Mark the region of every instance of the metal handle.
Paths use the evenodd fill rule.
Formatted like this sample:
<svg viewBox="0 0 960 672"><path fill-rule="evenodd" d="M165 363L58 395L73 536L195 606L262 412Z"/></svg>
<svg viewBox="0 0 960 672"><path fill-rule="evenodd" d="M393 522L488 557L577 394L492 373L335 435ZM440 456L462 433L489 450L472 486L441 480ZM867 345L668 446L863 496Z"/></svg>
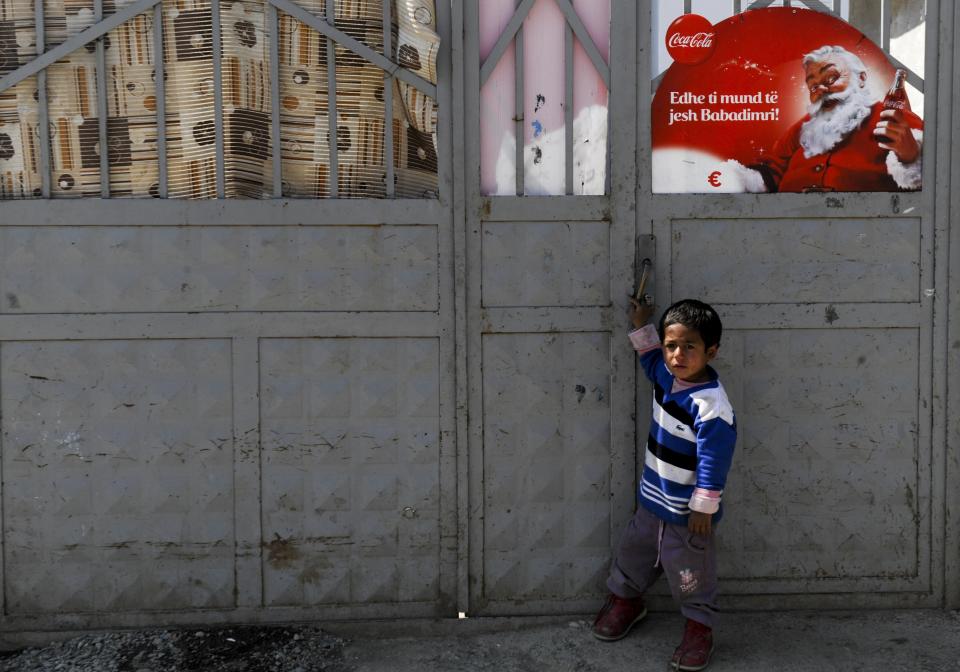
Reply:
<svg viewBox="0 0 960 672"><path fill-rule="evenodd" d="M652 262L650 258L644 258L641 262L640 278L634 298L642 303L647 301L647 296L645 293L646 286L652 266Z"/></svg>

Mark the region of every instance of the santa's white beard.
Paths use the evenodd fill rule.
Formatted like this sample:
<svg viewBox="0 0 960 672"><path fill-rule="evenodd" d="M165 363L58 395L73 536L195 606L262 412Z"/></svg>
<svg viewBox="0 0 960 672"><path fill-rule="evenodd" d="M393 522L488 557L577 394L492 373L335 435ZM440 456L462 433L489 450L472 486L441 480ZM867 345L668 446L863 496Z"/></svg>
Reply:
<svg viewBox="0 0 960 672"><path fill-rule="evenodd" d="M811 118L803 124L800 135L800 144L804 151L805 159L831 150L860 125L870 114L872 102L866 89L853 86L838 94L826 94L807 108ZM839 102L832 108L827 110L822 109L824 103L831 100Z"/></svg>

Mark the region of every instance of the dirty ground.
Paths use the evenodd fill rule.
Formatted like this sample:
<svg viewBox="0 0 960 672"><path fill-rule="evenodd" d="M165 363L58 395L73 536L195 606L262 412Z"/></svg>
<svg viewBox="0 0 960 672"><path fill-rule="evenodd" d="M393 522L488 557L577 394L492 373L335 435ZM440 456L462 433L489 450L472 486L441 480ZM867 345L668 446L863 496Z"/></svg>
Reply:
<svg viewBox="0 0 960 672"><path fill-rule="evenodd" d="M663 672L683 625L680 616L670 613L654 613L621 642L603 643L590 636L589 619L565 617L337 623L168 630L149 630L87 634L43 646L0 653L0 672L447 672ZM784 672L879 670L886 672L960 672L960 612L918 611L751 613L726 614L718 632L718 645L710 669L714 672L749 670Z"/></svg>

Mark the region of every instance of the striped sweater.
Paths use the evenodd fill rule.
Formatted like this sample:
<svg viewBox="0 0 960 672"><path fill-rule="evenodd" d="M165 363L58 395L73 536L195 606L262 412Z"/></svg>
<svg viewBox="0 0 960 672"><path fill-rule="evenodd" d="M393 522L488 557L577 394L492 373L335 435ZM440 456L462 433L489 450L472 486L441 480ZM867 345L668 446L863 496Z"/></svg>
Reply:
<svg viewBox="0 0 960 672"><path fill-rule="evenodd" d="M710 381L694 385L675 379L666 366L655 327L648 325L629 334L632 344L640 356L641 365L654 386L653 411L638 499L642 506L669 523L686 525L690 510L713 514L714 524L722 517L721 498L732 459L736 437L736 424L733 409L715 371L707 366Z"/></svg>

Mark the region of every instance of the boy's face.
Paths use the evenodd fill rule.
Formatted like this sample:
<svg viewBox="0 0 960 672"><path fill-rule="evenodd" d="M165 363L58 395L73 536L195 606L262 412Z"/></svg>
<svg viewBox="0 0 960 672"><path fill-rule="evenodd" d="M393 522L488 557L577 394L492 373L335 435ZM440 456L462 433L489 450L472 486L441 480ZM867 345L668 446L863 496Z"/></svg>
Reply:
<svg viewBox="0 0 960 672"><path fill-rule="evenodd" d="M671 373L680 380L691 383L707 382L709 378L706 368L709 362L715 357L718 350L718 344L706 348L700 333L681 324L675 323L665 327L662 347L664 359Z"/></svg>

